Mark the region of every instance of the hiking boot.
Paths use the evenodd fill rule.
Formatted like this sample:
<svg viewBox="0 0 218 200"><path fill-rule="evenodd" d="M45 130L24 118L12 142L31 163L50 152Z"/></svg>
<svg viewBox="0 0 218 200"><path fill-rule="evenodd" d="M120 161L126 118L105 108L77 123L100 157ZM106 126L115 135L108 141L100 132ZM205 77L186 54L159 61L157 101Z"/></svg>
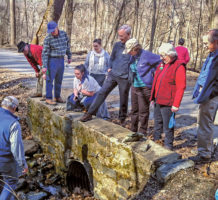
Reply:
<svg viewBox="0 0 218 200"><path fill-rule="evenodd" d="M196 163L207 163L212 159L208 157L209 158L201 156L198 154L195 156L194 156L187 158L193 161Z"/></svg>
<svg viewBox="0 0 218 200"><path fill-rule="evenodd" d="M42 97L42 94L36 93L33 94L29 97L33 98Z"/></svg>
<svg viewBox="0 0 218 200"><path fill-rule="evenodd" d="M53 105L54 105L58 104L50 99L46 99L45 103L46 101L46 104Z"/></svg>
<svg viewBox="0 0 218 200"><path fill-rule="evenodd" d="M58 98L54 98L54 102L61 103L67 103L60 97Z"/></svg>
<svg viewBox="0 0 218 200"><path fill-rule="evenodd" d="M80 119L81 122L86 122L92 120L92 115L88 113L85 113Z"/></svg>
<svg viewBox="0 0 218 200"><path fill-rule="evenodd" d="M126 142L132 142L139 141L143 138L146 139L143 133L136 132L128 135L127 136L127 137L123 139L125 140L121 141L125 143Z"/></svg>

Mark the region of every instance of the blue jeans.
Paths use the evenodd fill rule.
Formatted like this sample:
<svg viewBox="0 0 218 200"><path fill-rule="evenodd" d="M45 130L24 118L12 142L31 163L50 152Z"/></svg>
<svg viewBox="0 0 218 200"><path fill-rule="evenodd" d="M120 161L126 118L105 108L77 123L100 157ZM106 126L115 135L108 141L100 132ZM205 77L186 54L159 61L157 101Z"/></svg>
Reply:
<svg viewBox="0 0 218 200"><path fill-rule="evenodd" d="M75 101L74 100L74 94L70 95L67 100L67 110L72 110L76 108L79 108L80 106L81 105L85 107L87 111L96 97L97 95L97 93L96 93L92 96L85 96L84 99L82 99L79 103ZM105 119L109 119L110 117L108 112L106 103L104 101L101 106L99 108L96 114L97 117Z"/></svg>
<svg viewBox="0 0 218 200"><path fill-rule="evenodd" d="M3 187L3 189L0 195L0 199L3 200L13 200L15 199L13 194L13 190L17 189L16 188L17 183L18 179L17 170L17 166L15 162L13 161L14 162L6 163L1 163L0 161L0 174L2 179L3 179L4 183L3 184L2 180L0 186L1 184Z"/></svg>
<svg viewBox="0 0 218 200"><path fill-rule="evenodd" d="M54 94L55 98L60 98L62 82L63 78L64 68L64 57L58 58L51 58L53 57L49 58L48 69L48 73L49 73L46 78L46 99L52 99L53 82L54 80Z"/></svg>

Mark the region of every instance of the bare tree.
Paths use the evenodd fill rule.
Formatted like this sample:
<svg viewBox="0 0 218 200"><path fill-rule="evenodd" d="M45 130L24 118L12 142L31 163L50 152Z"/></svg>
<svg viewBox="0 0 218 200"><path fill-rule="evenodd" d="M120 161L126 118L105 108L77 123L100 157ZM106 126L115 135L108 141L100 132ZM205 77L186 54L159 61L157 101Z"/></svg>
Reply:
<svg viewBox="0 0 218 200"><path fill-rule="evenodd" d="M10 37L11 35L10 40L10 45L13 45L11 46L15 45L16 39L16 30L15 15L15 0L10 0L10 29L11 27L10 34L11 32Z"/></svg>
<svg viewBox="0 0 218 200"><path fill-rule="evenodd" d="M34 44L38 44L42 45L45 37L46 36L47 28L47 23L52 20L58 22L58 21L60 18L63 8L63 7L65 0L49 0L49 4L43 17L43 19L37 32L32 42Z"/></svg>
<svg viewBox="0 0 218 200"><path fill-rule="evenodd" d="M150 39L150 43L149 50L152 51L153 49L154 38L155 34L156 26L156 15L157 5L156 0L153 0L153 8L152 23L151 34Z"/></svg>
<svg viewBox="0 0 218 200"><path fill-rule="evenodd" d="M27 11L27 7L26 3L27 5L26 0L24 0L24 8L25 12L24 10L26 24L26 33L27 39L29 35L28 30L28 22Z"/></svg>
<svg viewBox="0 0 218 200"><path fill-rule="evenodd" d="M74 4L74 0L67 0L66 3L65 15L66 27L66 32L69 38L69 41L71 45L71 39L72 29L73 19L75 8L76 10L77 3Z"/></svg>

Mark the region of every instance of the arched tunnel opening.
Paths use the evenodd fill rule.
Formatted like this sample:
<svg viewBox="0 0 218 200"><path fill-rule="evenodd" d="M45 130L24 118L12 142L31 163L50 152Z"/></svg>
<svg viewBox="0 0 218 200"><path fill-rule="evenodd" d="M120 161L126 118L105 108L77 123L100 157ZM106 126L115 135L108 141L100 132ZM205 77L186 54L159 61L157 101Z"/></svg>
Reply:
<svg viewBox="0 0 218 200"><path fill-rule="evenodd" d="M92 194L93 193L92 188L91 181L90 183L89 177L85 168L83 164L77 161L72 161L69 166L66 178L67 186L70 192L73 192L76 187L78 187L82 190L86 190Z"/></svg>

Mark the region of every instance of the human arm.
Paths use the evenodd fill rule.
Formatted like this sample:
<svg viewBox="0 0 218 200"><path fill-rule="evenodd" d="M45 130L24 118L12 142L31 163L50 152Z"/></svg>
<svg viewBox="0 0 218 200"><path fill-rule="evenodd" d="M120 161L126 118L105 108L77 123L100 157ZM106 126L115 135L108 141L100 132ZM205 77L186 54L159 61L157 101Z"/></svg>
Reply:
<svg viewBox="0 0 218 200"><path fill-rule="evenodd" d="M70 48L70 44L69 39L66 33L67 47L66 54L68 57L68 63L69 65L72 61L72 54Z"/></svg>
<svg viewBox="0 0 218 200"><path fill-rule="evenodd" d="M43 68L48 68L48 58L50 54L50 50L49 39L50 38L46 37L43 44L42 58L43 64Z"/></svg>
<svg viewBox="0 0 218 200"><path fill-rule="evenodd" d="M15 160L17 163L19 168L22 169L22 172L25 173L28 171L28 167L25 159L24 148L22 140L21 129L20 124L18 122L14 122L16 123L13 123L10 129L10 135L11 151Z"/></svg>
<svg viewBox="0 0 218 200"><path fill-rule="evenodd" d="M179 107L183 97L184 92L186 88L186 70L184 66L182 65L177 69L176 74L176 79L175 77L176 86L176 92L174 100L172 107L172 112L175 112L179 110Z"/></svg>
<svg viewBox="0 0 218 200"><path fill-rule="evenodd" d="M186 49L185 58L185 64L186 64L190 61L190 57L189 54L188 49Z"/></svg>
<svg viewBox="0 0 218 200"><path fill-rule="evenodd" d="M34 64L36 63L31 60L33 59L28 58L30 57L25 56L27 60L34 70L36 74L39 73L40 70L39 69L37 65L38 64Z"/></svg>
<svg viewBox="0 0 218 200"><path fill-rule="evenodd" d="M116 56L116 50L117 46L116 48L117 44L116 42L112 50L112 51L109 61L108 73L109 72L110 72L112 68L112 63L114 60Z"/></svg>

